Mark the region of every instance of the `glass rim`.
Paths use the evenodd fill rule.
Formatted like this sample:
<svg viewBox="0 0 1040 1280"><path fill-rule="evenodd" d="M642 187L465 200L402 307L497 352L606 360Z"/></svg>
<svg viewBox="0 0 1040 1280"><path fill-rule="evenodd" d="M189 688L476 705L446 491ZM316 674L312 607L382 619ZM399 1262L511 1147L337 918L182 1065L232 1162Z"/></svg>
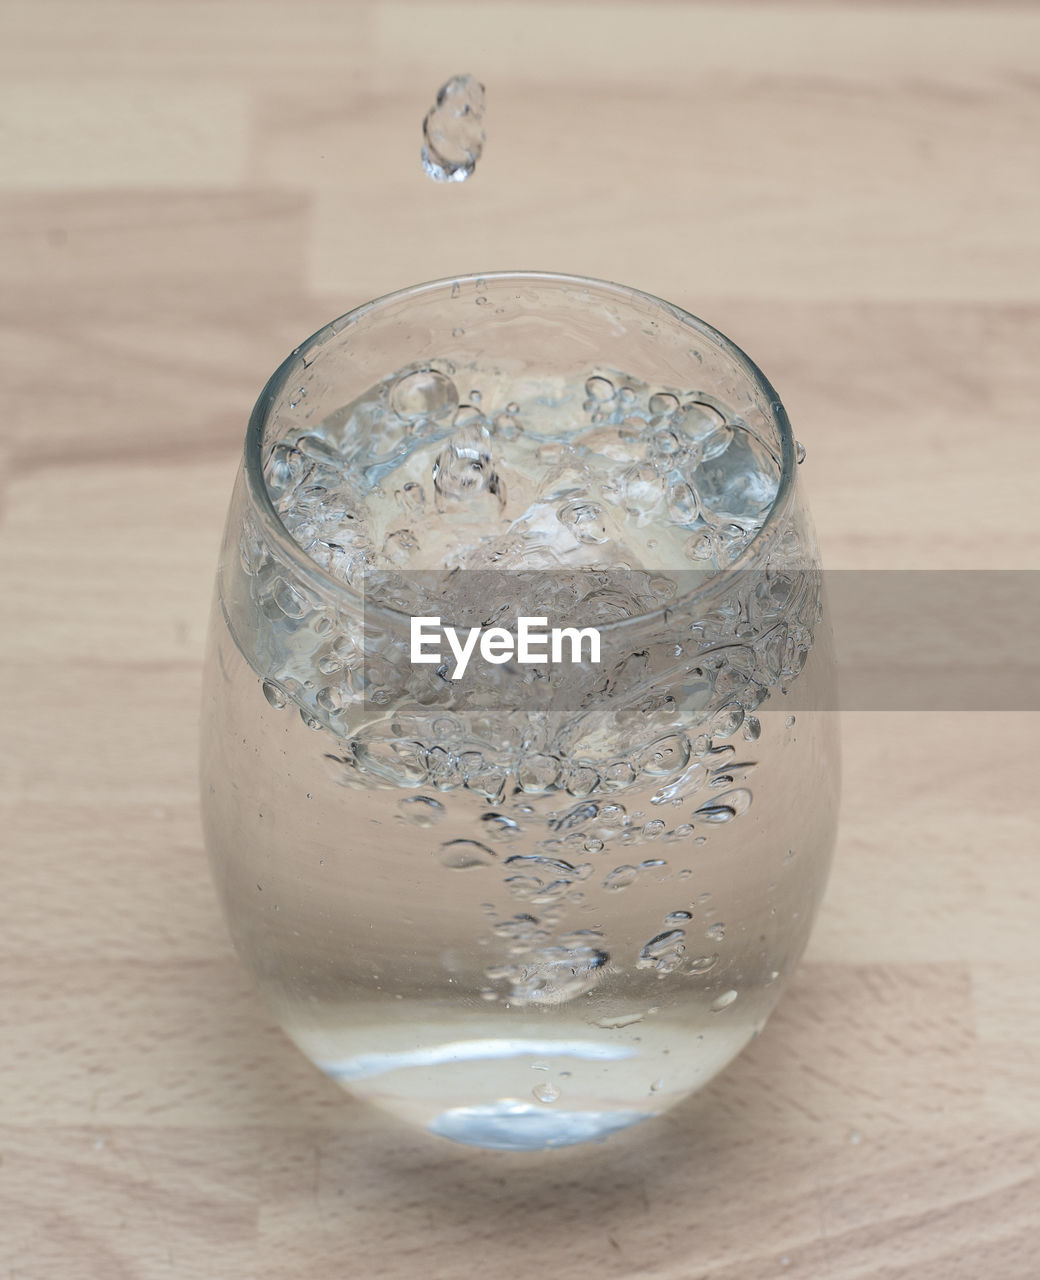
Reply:
<svg viewBox="0 0 1040 1280"><path fill-rule="evenodd" d="M647 303L701 335L727 355L763 396L780 438L780 476L776 495L760 527L734 561L717 570L682 569L683 574L705 573L705 581L655 609L599 625L599 631L608 632L650 623L671 612L726 590L737 576L760 565L792 505L797 462L794 438L785 408L769 380L750 357L730 339L707 322L660 297L640 289L591 277L546 271L512 270L467 274L437 279L399 289L367 301L325 324L296 347L274 371L258 396L249 418L244 447L244 472L251 506L267 540L300 579L317 588L322 597L349 601L376 616L399 623L409 618L408 613L366 600L364 591L350 586L309 557L284 525L267 488L263 473L263 434L272 409L296 374L311 363L306 356L371 314L428 294L476 284L537 284L591 290L603 297ZM640 572L665 572L648 565Z"/></svg>

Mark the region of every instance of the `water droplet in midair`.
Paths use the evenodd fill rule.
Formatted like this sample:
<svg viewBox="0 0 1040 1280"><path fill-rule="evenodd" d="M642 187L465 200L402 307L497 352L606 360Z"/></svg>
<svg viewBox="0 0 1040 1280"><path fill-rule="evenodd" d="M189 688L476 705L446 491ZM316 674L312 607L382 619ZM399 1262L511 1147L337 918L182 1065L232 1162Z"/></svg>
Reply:
<svg viewBox="0 0 1040 1280"><path fill-rule="evenodd" d="M451 77L438 91L435 104L426 115L423 124L422 164L427 175L439 182L464 182L472 173L481 155L486 135L484 129L485 87L470 74Z"/></svg>

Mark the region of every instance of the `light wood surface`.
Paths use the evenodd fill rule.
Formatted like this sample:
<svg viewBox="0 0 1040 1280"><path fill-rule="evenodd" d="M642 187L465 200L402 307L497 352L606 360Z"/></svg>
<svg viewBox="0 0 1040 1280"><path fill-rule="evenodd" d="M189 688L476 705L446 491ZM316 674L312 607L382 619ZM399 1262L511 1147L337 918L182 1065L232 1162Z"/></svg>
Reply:
<svg viewBox="0 0 1040 1280"><path fill-rule="evenodd" d="M0 291L3 410L0 977L0 1277L150 1277L648 1277L653 1279L1034 1280L1040 1273L1040 911L1038 713L848 714L845 801L834 877L805 963L767 1030L724 1076L652 1131L542 1158L471 1152L394 1127L321 1077L274 1028L231 951L202 852L195 787L196 707L212 566L247 415L265 378L296 342L358 301L425 278L519 266L589 273L651 289L707 318L748 350L776 383L810 455L803 470L830 566L1038 568L1040 443L1040 8L1019 4L351 3L347 0L7 0L0 15ZM419 123L439 82L468 69L488 85L488 144L474 180L435 187L418 170Z"/></svg>

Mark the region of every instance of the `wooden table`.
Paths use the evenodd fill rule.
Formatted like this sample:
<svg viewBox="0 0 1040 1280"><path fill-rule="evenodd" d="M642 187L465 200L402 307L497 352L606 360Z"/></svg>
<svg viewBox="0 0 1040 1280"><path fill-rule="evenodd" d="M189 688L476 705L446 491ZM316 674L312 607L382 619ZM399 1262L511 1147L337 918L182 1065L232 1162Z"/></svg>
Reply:
<svg viewBox="0 0 1040 1280"><path fill-rule="evenodd" d="M661 294L709 319L753 354L780 389L810 456L804 470L830 566L1037 568L1040 366L1040 14L1034 4L838 3L408 4L313 0L7 0L0 21L0 231L3 376L3 661L0 1128L0 1275L15 1280L138 1277L578 1277L1022 1280L1040 1275L1040 893L1037 713L853 713L846 718L846 794L835 874L806 962L770 1026L729 1072L655 1130L540 1158L472 1152L389 1125L318 1074L273 1027L231 950L207 874L195 795L196 704L212 565L247 414L260 385L287 351L327 319L395 286L471 270L529 266L616 278ZM441 80L469 69L487 83L489 144L471 183L437 187L418 171L418 124Z"/></svg>

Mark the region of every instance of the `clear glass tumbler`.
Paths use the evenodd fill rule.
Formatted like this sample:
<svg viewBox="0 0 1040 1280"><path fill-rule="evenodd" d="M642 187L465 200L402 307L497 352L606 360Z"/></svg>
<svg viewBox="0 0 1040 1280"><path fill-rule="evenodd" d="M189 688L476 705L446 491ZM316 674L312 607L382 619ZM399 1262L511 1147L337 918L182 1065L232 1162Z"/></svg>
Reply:
<svg viewBox="0 0 1040 1280"><path fill-rule="evenodd" d="M714 1077L763 1026L805 946L826 879L836 825L839 756L831 655L815 542L797 483L797 451L781 401L755 365L718 331L668 303L620 285L542 273L505 273L422 285L370 303L326 326L290 355L263 390L252 415L221 552L204 686L201 805L213 872L235 945L281 1026L308 1057L357 1096L435 1134L479 1146L530 1150L596 1139L657 1115ZM520 616L598 631L600 653L534 650L532 661L480 649L461 675L444 626L516 639ZM416 661L411 619L439 617L427 662Z"/></svg>

